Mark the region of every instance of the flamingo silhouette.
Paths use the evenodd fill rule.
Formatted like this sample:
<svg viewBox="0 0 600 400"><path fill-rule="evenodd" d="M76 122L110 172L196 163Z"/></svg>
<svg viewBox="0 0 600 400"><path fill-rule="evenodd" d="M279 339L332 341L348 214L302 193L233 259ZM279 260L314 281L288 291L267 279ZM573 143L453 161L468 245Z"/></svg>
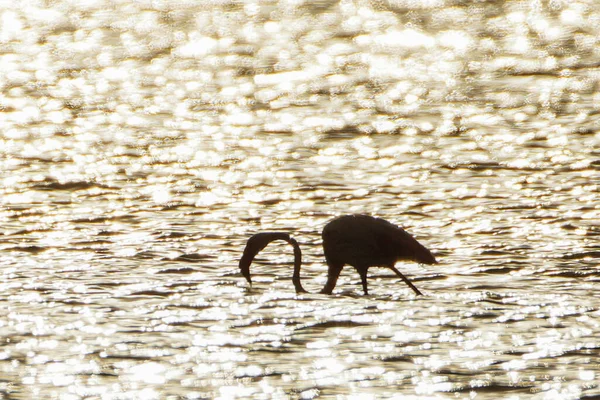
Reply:
<svg viewBox="0 0 600 400"><path fill-rule="evenodd" d="M426 264L434 264L438 262L430 251L421 244L403 229L383 219L365 215L345 215L332 220L325 225L322 234L323 246L326 262L328 266L328 277L325 286L320 293L331 294L336 285L340 273L345 265L351 265L357 270L360 276L364 294L368 295L367 282L367 272L369 267L375 266L386 267L390 269L397 275L418 295L423 295L402 273L395 268L395 263L400 260L411 261ZM249 238L239 263L239 267L243 276L251 285L250 266L255 256L271 242L277 240L284 240L293 246L294 252L294 270L292 280L297 293L303 293L308 292L302 287L300 275L301 265L301 251L297 241L285 232L264 232L256 234Z"/></svg>

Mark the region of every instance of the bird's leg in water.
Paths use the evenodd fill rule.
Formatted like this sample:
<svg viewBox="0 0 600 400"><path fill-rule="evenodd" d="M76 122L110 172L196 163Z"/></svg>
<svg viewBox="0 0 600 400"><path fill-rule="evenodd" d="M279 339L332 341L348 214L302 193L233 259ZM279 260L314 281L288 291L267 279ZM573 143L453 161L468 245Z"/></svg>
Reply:
<svg viewBox="0 0 600 400"><path fill-rule="evenodd" d="M358 271L360 275L362 286L363 290L365 295L368 295L367 282L367 275L368 267L366 268L357 268Z"/></svg>
<svg viewBox="0 0 600 400"><path fill-rule="evenodd" d="M320 294L331 294L336 285L339 276L344 265L342 264L328 264L328 278L325 287L321 290Z"/></svg>
<svg viewBox="0 0 600 400"><path fill-rule="evenodd" d="M387 266L398 275L417 295L422 295L422 294L405 276L392 265Z"/></svg>

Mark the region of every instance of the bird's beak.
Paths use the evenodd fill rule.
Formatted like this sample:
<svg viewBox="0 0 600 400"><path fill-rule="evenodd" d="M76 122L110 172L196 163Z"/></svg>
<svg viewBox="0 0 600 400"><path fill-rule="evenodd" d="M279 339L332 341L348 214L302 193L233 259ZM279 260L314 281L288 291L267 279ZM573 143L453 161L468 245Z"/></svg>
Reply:
<svg viewBox="0 0 600 400"><path fill-rule="evenodd" d="M242 274L250 285L252 285L252 283L250 273L250 263L252 262L248 262L243 256L241 260L240 259L239 267Z"/></svg>

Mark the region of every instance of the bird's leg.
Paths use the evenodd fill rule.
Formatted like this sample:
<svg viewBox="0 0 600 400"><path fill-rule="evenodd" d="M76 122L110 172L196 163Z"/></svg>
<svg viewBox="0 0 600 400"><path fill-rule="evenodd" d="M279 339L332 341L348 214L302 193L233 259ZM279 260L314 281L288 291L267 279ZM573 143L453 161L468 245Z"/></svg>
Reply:
<svg viewBox="0 0 600 400"><path fill-rule="evenodd" d="M405 276L392 265L387 266L398 275L417 295L422 295L422 294Z"/></svg>
<svg viewBox="0 0 600 400"><path fill-rule="evenodd" d="M342 264L328 264L328 278L325 286L320 293L325 294L331 294L336 285L339 276L344 265Z"/></svg>
<svg viewBox="0 0 600 400"><path fill-rule="evenodd" d="M367 274L368 268L357 268L361 278L361 281L363 289L365 295L368 295L367 282Z"/></svg>

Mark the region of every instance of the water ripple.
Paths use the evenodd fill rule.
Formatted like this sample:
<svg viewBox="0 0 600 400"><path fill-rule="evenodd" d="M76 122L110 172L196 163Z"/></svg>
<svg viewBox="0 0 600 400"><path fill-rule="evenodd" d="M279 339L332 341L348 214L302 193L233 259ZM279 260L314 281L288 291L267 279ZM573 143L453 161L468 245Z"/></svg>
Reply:
<svg viewBox="0 0 600 400"><path fill-rule="evenodd" d="M143 4L57 1L49 5L17 5L3 11L0 35L2 80L0 102L0 222L0 288L0 398L273 398L524 397L574 399L598 396L599 303L593 287L598 280L598 115L596 27L600 11L593 2L541 3L531 7L521 2L457 4L393 1L376 4L328 1L211 2L210 6L181 2ZM389 270L370 269L370 296L363 296L357 271L345 267L334 295L296 294L290 278L294 258L288 247L274 243L256 258L251 288L237 271L240 254L248 237L259 231L286 231L297 239L303 250L302 284L315 293L325 284L327 269L321 243L321 229L332 217L352 213L374 214L403 226L436 254L440 265L397 264L426 294L417 297Z"/></svg>

